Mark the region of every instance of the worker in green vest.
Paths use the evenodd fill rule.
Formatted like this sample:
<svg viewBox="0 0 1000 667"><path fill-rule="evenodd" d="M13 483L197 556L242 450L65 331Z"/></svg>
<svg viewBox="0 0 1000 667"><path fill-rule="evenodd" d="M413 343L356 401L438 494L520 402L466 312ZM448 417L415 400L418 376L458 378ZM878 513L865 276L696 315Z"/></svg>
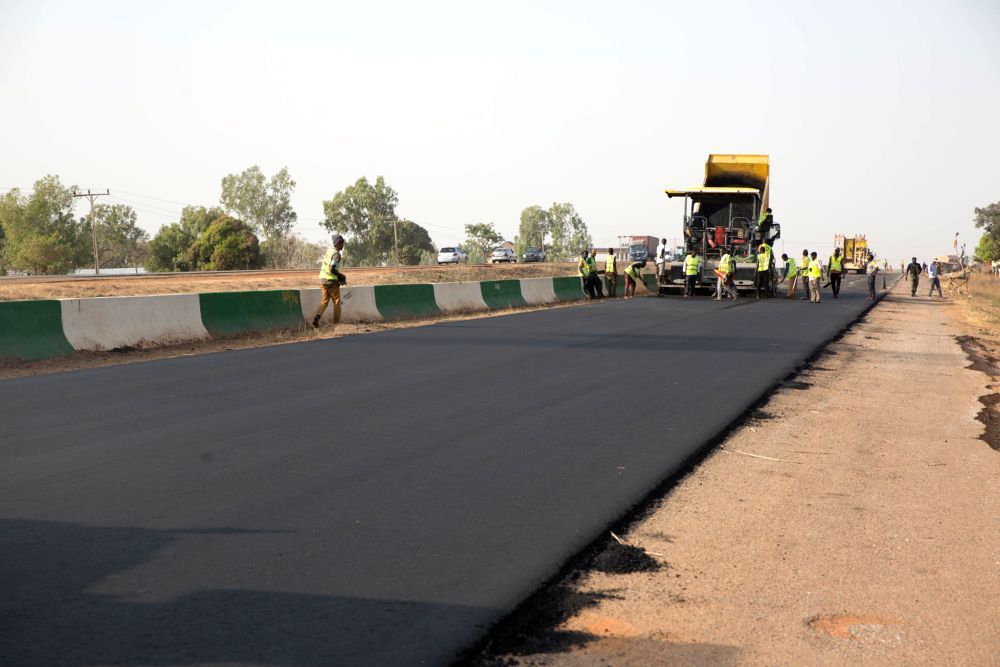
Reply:
<svg viewBox="0 0 1000 667"><path fill-rule="evenodd" d="M637 284L642 281L641 272L648 262L644 261L638 261L629 265L625 270L625 293L624 298L628 299L633 297Z"/></svg>
<svg viewBox="0 0 1000 667"><path fill-rule="evenodd" d="M839 294L841 287L843 268L843 258L841 254L841 250L838 246L834 251L833 255L829 259L827 268L830 285L835 299L839 298Z"/></svg>
<svg viewBox="0 0 1000 667"><path fill-rule="evenodd" d="M693 250L689 250L684 261L685 287L684 294L684 298L690 298L694 296L698 278L700 261Z"/></svg>
<svg viewBox="0 0 1000 667"><path fill-rule="evenodd" d="M816 252L811 252L808 269L810 292L810 301L814 303L820 303L821 299L820 291L822 286L822 281L823 269L821 260L819 260Z"/></svg>
<svg viewBox="0 0 1000 667"><path fill-rule="evenodd" d="M334 325L338 324L341 317L342 301L340 293L340 286L346 285L347 279L345 275L340 272L339 268L345 243L344 238L339 234L334 234L332 238L332 246L326 252L323 259L319 277L321 285L322 295L321 301L312 321L313 328L318 328L322 316L326 309L329 302L334 301L333 316Z"/></svg>
<svg viewBox="0 0 1000 667"><path fill-rule="evenodd" d="M617 295L617 281L618 277L617 270L617 260L612 248L608 248L605 263L605 269L604 273L607 284L608 292L608 297L615 298Z"/></svg>
<svg viewBox="0 0 1000 667"><path fill-rule="evenodd" d="M771 268L772 257L770 246L763 243L758 247L757 256L757 269L755 279L756 294L755 298L760 299L762 295L766 298L769 294L770 290Z"/></svg>
<svg viewBox="0 0 1000 667"><path fill-rule="evenodd" d="M716 269L717 281L717 286L716 293L713 299L718 301L722 299L724 291L731 300L736 300L738 296L734 283L735 275L735 260L729 252L724 252L720 259L718 268Z"/></svg>
<svg viewBox="0 0 1000 667"><path fill-rule="evenodd" d="M793 299L795 298L799 275L799 270L795 260L783 253L781 257L784 263L784 275L783 280L788 282L786 298Z"/></svg>
<svg viewBox="0 0 1000 667"><path fill-rule="evenodd" d="M800 300L808 300L811 294L810 289L808 268L810 260L809 250L803 248L801 260L799 262L799 281L802 285L804 290L804 295Z"/></svg>
<svg viewBox="0 0 1000 667"><path fill-rule="evenodd" d="M578 262L578 271L582 281L583 288L586 293L591 299L596 298L596 295L591 277L592 264L589 260L589 250L583 250L581 256Z"/></svg>

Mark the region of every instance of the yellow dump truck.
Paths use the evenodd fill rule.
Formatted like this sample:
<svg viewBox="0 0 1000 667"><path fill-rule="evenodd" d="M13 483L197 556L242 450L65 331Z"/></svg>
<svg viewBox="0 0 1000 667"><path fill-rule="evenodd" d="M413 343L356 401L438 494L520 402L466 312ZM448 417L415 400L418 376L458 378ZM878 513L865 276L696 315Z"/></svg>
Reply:
<svg viewBox="0 0 1000 667"><path fill-rule="evenodd" d="M865 236L861 235L849 237L839 234L835 236L835 247L841 248L841 252L844 257L844 273L854 271L857 273L862 274L866 272L868 257L870 250Z"/></svg>
<svg viewBox="0 0 1000 667"><path fill-rule="evenodd" d="M780 236L780 225L774 222L773 216L765 214L769 205L769 159L767 155L711 154L706 162L704 184L698 187L665 190L667 197L684 197L683 235L685 252L692 251L702 260L698 286L714 288L716 281L715 270L723 253L730 253L737 261L735 281L737 288L753 288L756 272L756 253L761 242L772 246ZM678 261L668 262L660 273L658 281L661 294L684 285L683 257ZM771 281L775 281L776 275L772 268Z"/></svg>

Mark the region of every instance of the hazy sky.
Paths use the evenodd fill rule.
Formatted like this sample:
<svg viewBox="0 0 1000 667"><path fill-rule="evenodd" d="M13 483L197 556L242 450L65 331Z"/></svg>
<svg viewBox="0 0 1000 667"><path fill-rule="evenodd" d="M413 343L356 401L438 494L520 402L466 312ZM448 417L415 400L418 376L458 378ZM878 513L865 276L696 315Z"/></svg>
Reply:
<svg viewBox="0 0 1000 667"><path fill-rule="evenodd" d="M138 205L141 225L151 232L176 219L182 204L217 204L222 176L258 164L268 175L286 165L298 184L294 198L302 235L322 240L322 202L360 177L383 175L400 196L399 213L427 227L438 246L460 241L465 223L492 221L512 239L523 207L572 201L599 243L622 234L679 235L682 204L663 195L663 188L700 184L708 153L769 153L772 166L771 199L787 248L830 247L835 233L866 233L878 253L890 257L946 253L955 231L974 248L973 208L1000 200L1000 0L788 2L424 2L57 2L0 0L0 187L24 187L50 172L80 187L105 189Z"/></svg>

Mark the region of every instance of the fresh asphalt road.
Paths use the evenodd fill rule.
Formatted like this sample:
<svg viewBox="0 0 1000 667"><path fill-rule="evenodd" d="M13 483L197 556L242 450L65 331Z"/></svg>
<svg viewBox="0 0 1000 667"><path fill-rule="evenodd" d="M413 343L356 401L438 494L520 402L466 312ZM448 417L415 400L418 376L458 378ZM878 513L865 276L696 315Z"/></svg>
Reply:
<svg viewBox="0 0 1000 667"><path fill-rule="evenodd" d="M718 304L705 297L621 300L327 340L108 367L0 381L0 664L45 665L250 663L276 665L448 663L576 553L866 307L861 281L855 277L836 302L827 293L821 305L781 299Z"/></svg>

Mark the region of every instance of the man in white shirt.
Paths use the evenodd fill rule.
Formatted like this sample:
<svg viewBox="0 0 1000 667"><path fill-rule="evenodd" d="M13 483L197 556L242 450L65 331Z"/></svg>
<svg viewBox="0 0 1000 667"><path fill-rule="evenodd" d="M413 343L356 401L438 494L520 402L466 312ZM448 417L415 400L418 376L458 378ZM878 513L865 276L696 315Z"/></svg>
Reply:
<svg viewBox="0 0 1000 667"><path fill-rule="evenodd" d="M667 254L667 239L663 238L660 243L656 248L655 261L658 276L663 273Z"/></svg>

